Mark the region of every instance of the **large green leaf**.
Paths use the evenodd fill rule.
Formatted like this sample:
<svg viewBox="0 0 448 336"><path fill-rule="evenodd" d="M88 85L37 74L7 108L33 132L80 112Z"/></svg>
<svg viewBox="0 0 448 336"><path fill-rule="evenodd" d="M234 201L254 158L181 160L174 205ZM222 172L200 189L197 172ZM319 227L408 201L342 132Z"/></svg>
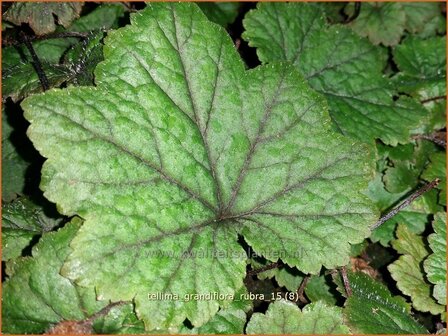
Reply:
<svg viewBox="0 0 448 336"><path fill-rule="evenodd" d="M2 260L8 260L20 256L24 248L28 246L33 238L49 231L61 223L61 219L48 216L43 208L37 205L25 197L21 197L10 203L2 204Z"/></svg>
<svg viewBox="0 0 448 336"><path fill-rule="evenodd" d="M360 243L369 233L368 227L378 218L369 200L361 193L372 173L367 147L348 140L330 130L330 121L323 98L311 90L292 67L282 64L268 65L247 72L230 39L222 28L208 21L197 6L189 3L171 4L156 3L132 17L132 25L109 34L105 46L105 60L95 70L96 87L74 88L54 90L28 98L22 103L26 117L31 123L28 133L36 147L47 160L42 171L42 187L47 198L58 204L60 211L67 215L80 214L86 221L71 245L73 250L61 272L82 286L95 287L100 298L116 301L135 299L137 314L145 320L146 329L165 328L174 331L187 317L194 326L200 326L209 320L243 284L247 257L237 241L240 233L256 252L270 259L279 258L305 272L317 273L323 265L328 268L349 263L350 243ZM222 299L179 301L148 301L148 294L161 292L175 295L217 293L228 296Z"/></svg>
<svg viewBox="0 0 448 336"><path fill-rule="evenodd" d="M3 19L11 22L17 25L21 25L23 23L28 23L35 33L39 35L50 33L56 30L55 17L57 18L57 22L67 28L73 20L78 17L83 6L83 2L51 3L52 2L29 3L23 2L21 3L13 3L3 15Z"/></svg>
<svg viewBox="0 0 448 336"><path fill-rule="evenodd" d="M290 61L303 74L313 88L325 95L330 107L330 113L336 128L343 133L369 143L376 138L380 138L383 142L393 145L410 142L410 132L421 123L426 112L417 102L407 97L402 97L394 102L393 97L396 93L382 71L385 66L385 53L365 39L358 37L348 28L339 25L327 26L321 9L313 4L297 3L259 3L256 10L248 12L243 22L246 29L243 36L251 46L257 47L257 54L263 63L285 60Z"/></svg>
<svg viewBox="0 0 448 336"><path fill-rule="evenodd" d="M413 319L410 314L410 308L406 303L402 297L393 297L386 287L363 273L353 273L349 272L348 277L350 285L353 294L346 300L344 314L352 331L357 333L380 334L424 334L428 331ZM341 293L345 294L344 288L339 281L339 289Z"/></svg>
<svg viewBox="0 0 448 336"><path fill-rule="evenodd" d="M96 300L94 290L75 286L70 280L60 276L59 271L69 251L68 245L80 226L80 220L76 219L58 232L46 233L40 241L33 249L33 257L20 258L11 260L8 265L8 273L9 277L3 285L2 298L2 332L7 333L19 334L28 333L42 333L47 330L53 325L65 320L83 320L91 316L105 306L107 302L100 302Z"/></svg>
<svg viewBox="0 0 448 336"><path fill-rule="evenodd" d="M397 231L397 240L393 241L392 244L395 250L403 256L388 266L390 272L392 277L397 283L397 287L406 295L410 296L412 301L413 307L419 311L426 312L436 315L441 313L445 310L443 306L437 304L431 296L431 288L429 283L424 279L424 275L422 269L422 264L424 259L429 254L421 237L413 233L405 226L399 225Z"/></svg>
<svg viewBox="0 0 448 336"><path fill-rule="evenodd" d="M428 237L429 244L432 252L424 262L424 269L428 279L434 286L432 294L441 305L446 305L446 246L446 213L442 212L436 214L433 224L433 228L435 232Z"/></svg>
<svg viewBox="0 0 448 336"><path fill-rule="evenodd" d="M306 306L301 310L294 303L283 300L279 300L270 304L266 314L254 313L246 328L247 334L347 334L351 331L344 323L340 307L327 307L324 303L319 301Z"/></svg>

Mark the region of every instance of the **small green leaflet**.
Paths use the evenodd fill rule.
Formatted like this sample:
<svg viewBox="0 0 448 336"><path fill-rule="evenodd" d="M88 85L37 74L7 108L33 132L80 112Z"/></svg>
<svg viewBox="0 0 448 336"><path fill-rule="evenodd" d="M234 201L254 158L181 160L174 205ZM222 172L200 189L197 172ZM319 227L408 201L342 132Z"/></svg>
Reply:
<svg viewBox="0 0 448 336"><path fill-rule="evenodd" d="M427 334L427 330L413 319L410 314L410 307L402 297L392 297L390 293L386 287L363 273L355 273L349 272L348 277L350 284L352 294L346 301L344 310L344 314L351 331L355 333L380 334ZM341 293L345 295L345 290L339 279L338 284L338 288Z"/></svg>
<svg viewBox="0 0 448 336"><path fill-rule="evenodd" d="M437 304L431 296L431 288L429 283L425 280L421 265L428 254L428 252L421 237L413 233L405 225L399 225L397 229L397 239L391 243L397 252L401 254L400 258L387 267L390 272L393 279L397 282L397 286L402 293L411 297L413 307L418 310L424 312L429 312L434 315L440 314L445 310L443 306Z"/></svg>
<svg viewBox="0 0 448 336"><path fill-rule="evenodd" d="M433 223L433 228L435 232L428 237L429 245L432 252L424 262L424 268L427 278L434 286L431 294L436 298L439 304L446 305L446 213L441 212L436 214Z"/></svg>
<svg viewBox="0 0 448 336"><path fill-rule="evenodd" d="M305 77L311 86L327 98L334 127L342 133L371 144L377 137L387 144L409 143L412 130L416 129L423 121L427 113L419 103L409 97L401 96L395 102L391 97L398 96L389 80L383 74L386 57L384 50L374 46L366 39L360 38L348 28L341 25L326 25L322 10L314 4L298 3L259 3L256 10L249 11L243 22L246 30L243 34L243 38L248 41L250 46L256 47L259 58L264 64L282 60L290 61Z"/></svg>
<svg viewBox="0 0 448 336"><path fill-rule="evenodd" d="M50 33L56 30L55 17L57 18L57 23L62 25L67 28L73 20L78 17L83 6L83 2L51 3L25 3L13 3L3 15L3 19L13 23L16 25L20 25L27 22L37 35L41 35Z"/></svg>
<svg viewBox="0 0 448 336"><path fill-rule="evenodd" d="M132 17L130 26L109 33L104 46L105 60L95 70L96 87L76 87L63 90L53 90L28 98L21 104L31 125L28 133L36 147L47 160L43 168L41 185L47 198L56 203L63 214L81 216L86 220L71 244L72 250L61 272L81 286L96 289L100 300L134 300L139 318L144 319L146 330L165 329L175 333L187 317L194 327L203 326L243 285L247 256L237 241L239 233L255 251L268 259L280 259L306 273L318 273L322 266L330 268L349 263L350 243L359 243L369 235L369 227L378 217L371 202L362 193L373 173L368 147L330 131L331 123L323 97L311 90L295 69L286 64L274 64L247 71L231 40L222 27L210 22L196 5L191 3L154 3ZM183 297L187 294L205 294L217 292L222 296L211 300L148 300L148 294L167 293Z"/></svg>
<svg viewBox="0 0 448 336"><path fill-rule="evenodd" d="M279 300L271 303L265 315L258 313L253 314L246 328L246 334L342 334L346 334L350 333L349 328L344 324L342 314L342 309L338 307L329 307L320 301L307 305L301 311L297 305L289 301Z"/></svg>

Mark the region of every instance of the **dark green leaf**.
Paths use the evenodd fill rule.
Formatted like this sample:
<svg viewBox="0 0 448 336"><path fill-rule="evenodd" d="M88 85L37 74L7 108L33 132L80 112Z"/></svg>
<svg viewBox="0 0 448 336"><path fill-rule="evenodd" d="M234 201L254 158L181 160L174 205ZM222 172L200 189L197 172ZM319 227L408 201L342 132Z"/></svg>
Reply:
<svg viewBox="0 0 448 336"><path fill-rule="evenodd" d="M410 313L410 307L405 302L402 297L393 297L386 287L363 273L353 273L349 272L348 277L352 291L352 295L346 300L344 311L345 317L352 331L357 333L380 334L424 334L428 331L413 319ZM339 280L339 289L341 293L346 294L344 288Z"/></svg>
<svg viewBox="0 0 448 336"><path fill-rule="evenodd" d="M338 25L328 26L325 22L321 9L313 4L297 3L259 3L257 9L249 12L243 22L246 29L243 36L251 46L257 47L257 54L263 63L285 60L290 61L303 74L313 88L325 95L329 103L330 113L336 128L341 132L371 144L376 137L388 144L406 143L410 141L412 131L422 124L427 113L419 103L407 97L393 98L397 94L382 71L385 66L386 55L384 50L374 46L365 39L359 38L348 28Z"/></svg>

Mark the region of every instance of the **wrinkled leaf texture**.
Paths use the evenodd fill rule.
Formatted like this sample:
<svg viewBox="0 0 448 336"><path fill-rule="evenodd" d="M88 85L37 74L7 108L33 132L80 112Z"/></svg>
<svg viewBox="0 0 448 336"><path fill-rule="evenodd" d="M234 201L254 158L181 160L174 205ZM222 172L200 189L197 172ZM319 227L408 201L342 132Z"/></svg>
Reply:
<svg viewBox="0 0 448 336"><path fill-rule="evenodd" d="M135 300L137 315L143 319L147 330L160 329L176 331L187 317L194 327L203 325L231 299L148 301L148 293L201 294L216 293L231 295L243 286L247 258L237 240L239 234L257 251L269 259L281 259L305 273L318 273L322 265L331 268L348 263L350 243L360 243L369 233L368 227L378 218L371 202L361 194L372 174L367 147L332 132L325 99L308 87L301 75L290 65L277 63L247 71L224 28L210 22L194 3L155 3L131 17L131 25L110 33L105 41L104 60L95 70L96 86L55 90L30 97L21 103L31 124L28 133L36 147L47 160L43 166L41 186L47 198L56 203L63 215L81 215L86 220L71 245L73 250L61 272L81 286L96 287L99 299Z"/></svg>

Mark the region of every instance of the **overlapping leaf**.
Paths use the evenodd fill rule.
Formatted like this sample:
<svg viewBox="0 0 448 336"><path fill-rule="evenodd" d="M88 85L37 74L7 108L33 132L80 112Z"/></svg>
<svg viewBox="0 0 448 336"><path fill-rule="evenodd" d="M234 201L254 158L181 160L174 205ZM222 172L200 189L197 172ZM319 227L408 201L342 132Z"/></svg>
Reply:
<svg viewBox="0 0 448 336"><path fill-rule="evenodd" d="M445 308L441 305L437 304L431 296L431 288L429 283L425 280L422 268L423 259L427 257L428 252L421 237L413 233L405 226L399 225L397 231L397 240L393 241L392 245L397 252L401 254L400 258L388 266L388 268L394 280L397 281L397 286L403 294L410 296L415 309L425 312L429 312L435 315L442 313Z"/></svg>
<svg viewBox="0 0 448 336"><path fill-rule="evenodd" d="M376 137L388 144L406 143L410 141L410 134L423 120L427 112L415 101L403 96L394 102L393 97L396 93L387 79L383 76L382 71L385 65L385 53L365 39L359 38L348 28L339 25L327 26L320 8L313 4L283 3L260 3L255 11L248 12L243 22L246 29L243 36L251 46L257 47L257 53L262 63L284 60L290 61L303 74L313 88L325 95L330 107L330 113L336 128L343 133L370 143Z"/></svg>
<svg viewBox="0 0 448 336"><path fill-rule="evenodd" d="M432 291L432 295L436 298L439 304L446 305L446 213L440 212L435 217L433 224L433 228L435 232L428 237L430 248L432 252L424 262L424 267L428 280L435 285Z"/></svg>
<svg viewBox="0 0 448 336"><path fill-rule="evenodd" d="M137 313L145 322L146 329L164 328L175 332L187 317L194 327L207 322L243 284L246 258L236 236L241 233L255 251L270 259L281 259L305 272L318 272L322 265L330 268L348 263L350 243L360 243L368 234L368 227L377 217L369 201L359 192L367 186L372 170L365 157L369 155L367 148L330 131L330 121L323 98L311 90L293 68L284 64L275 64L246 71L230 39L221 27L209 22L195 4L150 4L132 18L132 25L109 34L105 48L105 61L98 66L95 73L97 87L54 90L26 99L22 105L31 124L29 134L36 147L47 160L42 171L42 184L46 197L58 204L60 210L67 215L80 214L86 221L71 244L73 250L62 270L63 274L83 286L96 288L100 299L135 300ZM148 294L161 292L175 295L217 293L228 296L217 299L148 301Z"/></svg>
<svg viewBox="0 0 448 336"><path fill-rule="evenodd" d="M246 330L247 334L341 334L348 334L351 330L344 324L342 315L341 308L337 307L327 307L324 303L319 301L306 306L301 310L293 302L282 300L271 303L265 315L258 313L253 314L247 326Z"/></svg>

